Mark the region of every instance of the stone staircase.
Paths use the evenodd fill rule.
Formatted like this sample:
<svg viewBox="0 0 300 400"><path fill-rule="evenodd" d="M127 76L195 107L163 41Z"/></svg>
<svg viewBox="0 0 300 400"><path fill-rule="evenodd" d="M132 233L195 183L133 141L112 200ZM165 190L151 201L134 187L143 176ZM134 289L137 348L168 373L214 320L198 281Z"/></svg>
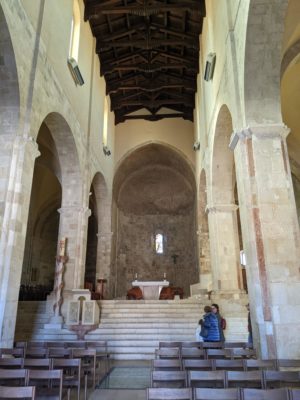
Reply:
<svg viewBox="0 0 300 400"><path fill-rule="evenodd" d="M158 346L159 341L195 341L195 330L199 319L203 313L203 302L195 298L188 299L168 301L158 300L131 301L125 300L105 300L100 302L100 323L98 328L85 336L85 340L106 340L112 358L125 360L136 359L153 359L154 351ZM15 340L76 340L76 335L67 329L54 330L44 329L44 324L48 322L51 314L47 309L47 302L20 302L18 312ZM230 328L227 332L227 340L246 340L246 332L241 327L246 327L246 319L234 316L226 320Z"/></svg>
<svg viewBox="0 0 300 400"><path fill-rule="evenodd" d="M155 348L157 348L159 341L187 341L195 339L195 330L200 315L201 305L200 301L187 299L176 301L148 300L142 301L105 301L101 302L101 323L98 329L92 332L85 337L88 339L98 338L107 341L109 350L115 359L149 359L153 358Z"/></svg>

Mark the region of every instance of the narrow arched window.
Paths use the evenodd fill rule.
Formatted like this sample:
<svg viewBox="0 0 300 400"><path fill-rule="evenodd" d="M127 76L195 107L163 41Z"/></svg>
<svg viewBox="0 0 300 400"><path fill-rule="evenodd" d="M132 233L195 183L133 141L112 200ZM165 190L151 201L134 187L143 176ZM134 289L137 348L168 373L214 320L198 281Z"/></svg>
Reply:
<svg viewBox="0 0 300 400"><path fill-rule="evenodd" d="M80 35L80 10L78 0L74 0L73 3L73 14L71 24L71 31L70 42L69 57L74 59L78 62L79 45Z"/></svg>
<svg viewBox="0 0 300 400"><path fill-rule="evenodd" d="M163 254L164 250L163 238L164 240L163 234L159 233L158 232L155 236L155 248L156 254Z"/></svg>
<svg viewBox="0 0 300 400"><path fill-rule="evenodd" d="M104 146L107 146L108 142L108 105L108 100L107 95L104 100L104 105L103 122L103 128L102 141Z"/></svg>

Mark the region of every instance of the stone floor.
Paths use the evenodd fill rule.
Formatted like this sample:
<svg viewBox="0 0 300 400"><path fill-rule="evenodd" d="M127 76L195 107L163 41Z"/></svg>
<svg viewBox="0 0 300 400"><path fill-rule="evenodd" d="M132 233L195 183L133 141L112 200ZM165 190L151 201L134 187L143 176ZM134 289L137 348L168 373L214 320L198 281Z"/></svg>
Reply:
<svg viewBox="0 0 300 400"><path fill-rule="evenodd" d="M89 389L86 397L90 400L94 400L98 399L105 400L146 400L146 390L141 388L149 387L150 371L151 361L147 360L143 361L139 360L134 361L132 360L124 361L126 360L112 360L110 367L111 373L109 377L106 377L103 365L97 375L97 386L100 387L93 390ZM71 394L71 399L77 399L76 391L74 389ZM84 399L84 390L82 390L81 399Z"/></svg>

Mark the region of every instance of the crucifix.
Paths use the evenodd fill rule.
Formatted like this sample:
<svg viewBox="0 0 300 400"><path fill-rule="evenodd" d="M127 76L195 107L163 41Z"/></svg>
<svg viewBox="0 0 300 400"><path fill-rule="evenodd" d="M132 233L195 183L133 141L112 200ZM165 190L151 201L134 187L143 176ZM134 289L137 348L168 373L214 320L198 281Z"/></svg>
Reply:
<svg viewBox="0 0 300 400"><path fill-rule="evenodd" d="M180 257L176 254L174 254L170 257L173 259L173 263L176 264L177 262L177 258Z"/></svg>

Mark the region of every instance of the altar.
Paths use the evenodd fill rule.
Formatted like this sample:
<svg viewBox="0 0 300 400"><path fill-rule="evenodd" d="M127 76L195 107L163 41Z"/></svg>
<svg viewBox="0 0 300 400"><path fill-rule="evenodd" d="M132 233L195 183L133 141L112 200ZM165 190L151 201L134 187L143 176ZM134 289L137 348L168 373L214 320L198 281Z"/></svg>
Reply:
<svg viewBox="0 0 300 400"><path fill-rule="evenodd" d="M143 294L143 298L146 300L159 300L160 293L163 287L169 286L169 282L165 280L161 281L141 281L135 280L131 283L133 287L140 287L141 290Z"/></svg>

